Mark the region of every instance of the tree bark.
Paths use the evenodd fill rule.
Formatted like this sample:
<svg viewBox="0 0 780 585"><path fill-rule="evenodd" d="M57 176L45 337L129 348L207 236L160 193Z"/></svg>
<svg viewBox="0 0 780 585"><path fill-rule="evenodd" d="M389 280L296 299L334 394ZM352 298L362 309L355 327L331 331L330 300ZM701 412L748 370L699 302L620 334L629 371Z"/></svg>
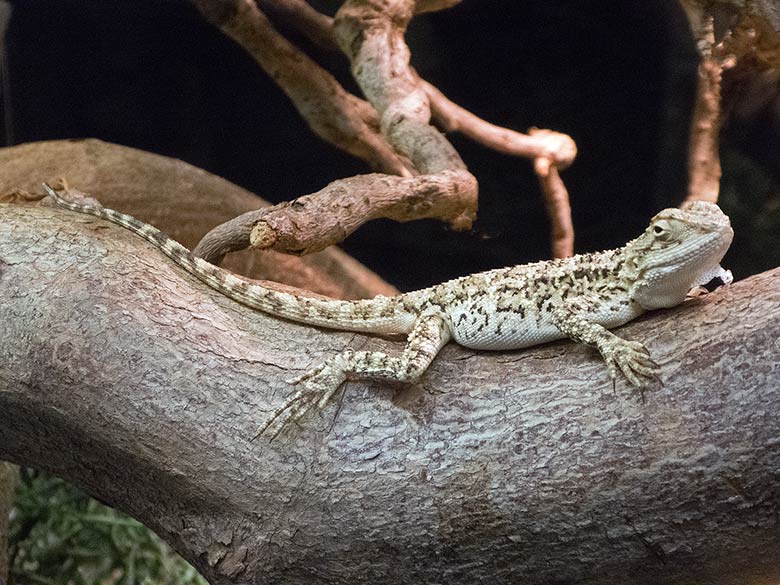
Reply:
<svg viewBox="0 0 780 585"><path fill-rule="evenodd" d="M285 381L345 347L399 350L398 342L296 325L251 311L203 287L134 235L93 218L52 209L0 206L0 458L52 471L136 517L166 539L214 585L238 583L329 584L624 583L777 583L780 578L780 391L780 290L780 269L759 275L676 309L655 313L620 330L624 337L644 341L662 368L663 384L640 395L620 381L614 389L599 358L587 347L564 342L512 353L475 353L450 344L418 385L396 388L377 383L350 382L342 399L273 441L251 439L262 420L292 392Z"/></svg>

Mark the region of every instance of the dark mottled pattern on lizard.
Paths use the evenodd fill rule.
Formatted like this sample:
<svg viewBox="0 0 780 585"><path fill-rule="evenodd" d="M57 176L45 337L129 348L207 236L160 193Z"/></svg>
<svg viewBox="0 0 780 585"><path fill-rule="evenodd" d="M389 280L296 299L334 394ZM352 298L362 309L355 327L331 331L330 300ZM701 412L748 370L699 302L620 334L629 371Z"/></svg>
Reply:
<svg viewBox="0 0 780 585"><path fill-rule="evenodd" d="M150 242L186 271L228 297L259 311L294 321L334 329L374 333L408 335L405 349L398 357L379 352L345 350L298 379L298 389L268 420L260 432L279 421L278 433L287 422L300 419L310 409L324 407L346 379L356 377L413 381L422 375L443 346L451 340L469 348L485 350L518 349L566 337L598 348L613 379L621 372L631 384L641 387L655 376L658 369L641 343L624 340L607 330L632 320L647 310L679 305L691 289L718 277L728 284L731 275L718 265L734 237L728 218L715 203L693 202L680 209L665 209L654 217L645 232L622 248L493 270L459 278L428 288L396 296L354 301L319 299L272 290L205 262L155 228L132 217L110 209L66 201L46 185L48 193L60 207L102 218L124 227Z"/></svg>

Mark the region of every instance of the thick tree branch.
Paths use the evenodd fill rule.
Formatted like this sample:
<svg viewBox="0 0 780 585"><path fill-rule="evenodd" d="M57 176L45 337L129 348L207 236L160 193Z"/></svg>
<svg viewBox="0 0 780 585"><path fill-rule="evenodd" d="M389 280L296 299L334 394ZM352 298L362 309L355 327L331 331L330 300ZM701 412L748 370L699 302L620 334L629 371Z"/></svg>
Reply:
<svg viewBox="0 0 780 585"><path fill-rule="evenodd" d="M453 585L487 582L540 583L776 583L780 577L780 494L777 471L780 467L780 371L776 333L780 326L779 270L757 276L676 310L661 312L621 329L623 337L645 341L662 368L663 386L646 391L644 399L620 383L614 390L598 357L590 349L565 342L513 353L475 353L449 345L417 386L398 388L352 381L342 401L271 442L250 440L264 416L292 391L286 380L346 346L393 350L399 343L352 334L317 330L254 313L204 288L131 233L94 219L53 209L0 207L0 458L50 470L130 513L157 531L216 585L239 583L446 583Z"/></svg>
<svg viewBox="0 0 780 585"><path fill-rule="evenodd" d="M472 203L471 194L458 188L460 182L452 172L445 171L438 174L408 178L377 174L355 176L333 182L318 192L270 207L246 213L215 228L205 236L196 249L196 254L210 261L220 259L223 254L248 247L278 250L289 254L304 255L320 251L333 244L338 243L369 220L386 217L400 222L426 218L448 219L453 222L458 222L464 207Z"/></svg>

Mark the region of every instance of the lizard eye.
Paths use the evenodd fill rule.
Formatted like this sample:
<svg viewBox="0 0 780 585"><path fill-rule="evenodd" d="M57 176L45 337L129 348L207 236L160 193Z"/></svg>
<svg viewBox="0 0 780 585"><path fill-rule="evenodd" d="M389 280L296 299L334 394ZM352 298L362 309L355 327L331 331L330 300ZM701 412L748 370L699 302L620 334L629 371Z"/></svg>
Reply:
<svg viewBox="0 0 780 585"><path fill-rule="evenodd" d="M664 220L660 220L654 225L652 229L654 234L658 240L665 241L669 239L672 234L671 227L668 221Z"/></svg>

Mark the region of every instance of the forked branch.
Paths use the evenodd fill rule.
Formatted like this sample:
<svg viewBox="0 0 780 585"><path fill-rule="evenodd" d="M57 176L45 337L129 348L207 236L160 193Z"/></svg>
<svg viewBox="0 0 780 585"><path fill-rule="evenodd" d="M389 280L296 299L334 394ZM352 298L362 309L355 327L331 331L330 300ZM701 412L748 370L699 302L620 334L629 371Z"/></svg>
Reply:
<svg viewBox="0 0 780 585"><path fill-rule="evenodd" d="M206 235L196 252L216 262L226 253L250 245L298 255L337 243L369 219L389 217L402 221L431 217L446 221L455 229L468 229L476 211L477 185L448 141L430 123L431 115L439 126L449 131L459 131L500 152L537 159L545 158L561 169L569 165L577 152L573 140L564 134L539 130L527 135L492 125L453 103L430 84L420 79L408 64L408 50L403 39L406 22L391 36L377 37L357 54L350 54L354 47L342 45L353 62L353 71L370 104L346 92L332 76L276 32L252 0L193 0L206 17L242 45L288 94L315 131L335 145L370 162L387 173L410 177L410 171L421 175L410 181L385 180L380 194L369 190L376 184L376 177L356 177L335 183L316 193L296 199L296 207L288 203L237 218ZM333 20L299 0L260 0L259 5L297 28L319 47L330 49L336 46ZM554 194L540 176L553 227L553 248L555 255L572 255L573 239L567 193L559 176ZM407 23L413 13L443 9L456 4L457 0L409 3L400 10L408 12ZM373 15L390 22L399 5L390 3L369 8ZM355 66L354 59L369 63L383 61L386 54L398 69ZM396 120L404 120L405 131L380 121L377 111L385 118L390 107ZM392 104L383 102L380 94L370 89L378 84L392 90ZM424 192L429 201L408 206L410 199L416 202ZM283 217L295 208L295 217ZM419 123L412 131L411 119Z"/></svg>

